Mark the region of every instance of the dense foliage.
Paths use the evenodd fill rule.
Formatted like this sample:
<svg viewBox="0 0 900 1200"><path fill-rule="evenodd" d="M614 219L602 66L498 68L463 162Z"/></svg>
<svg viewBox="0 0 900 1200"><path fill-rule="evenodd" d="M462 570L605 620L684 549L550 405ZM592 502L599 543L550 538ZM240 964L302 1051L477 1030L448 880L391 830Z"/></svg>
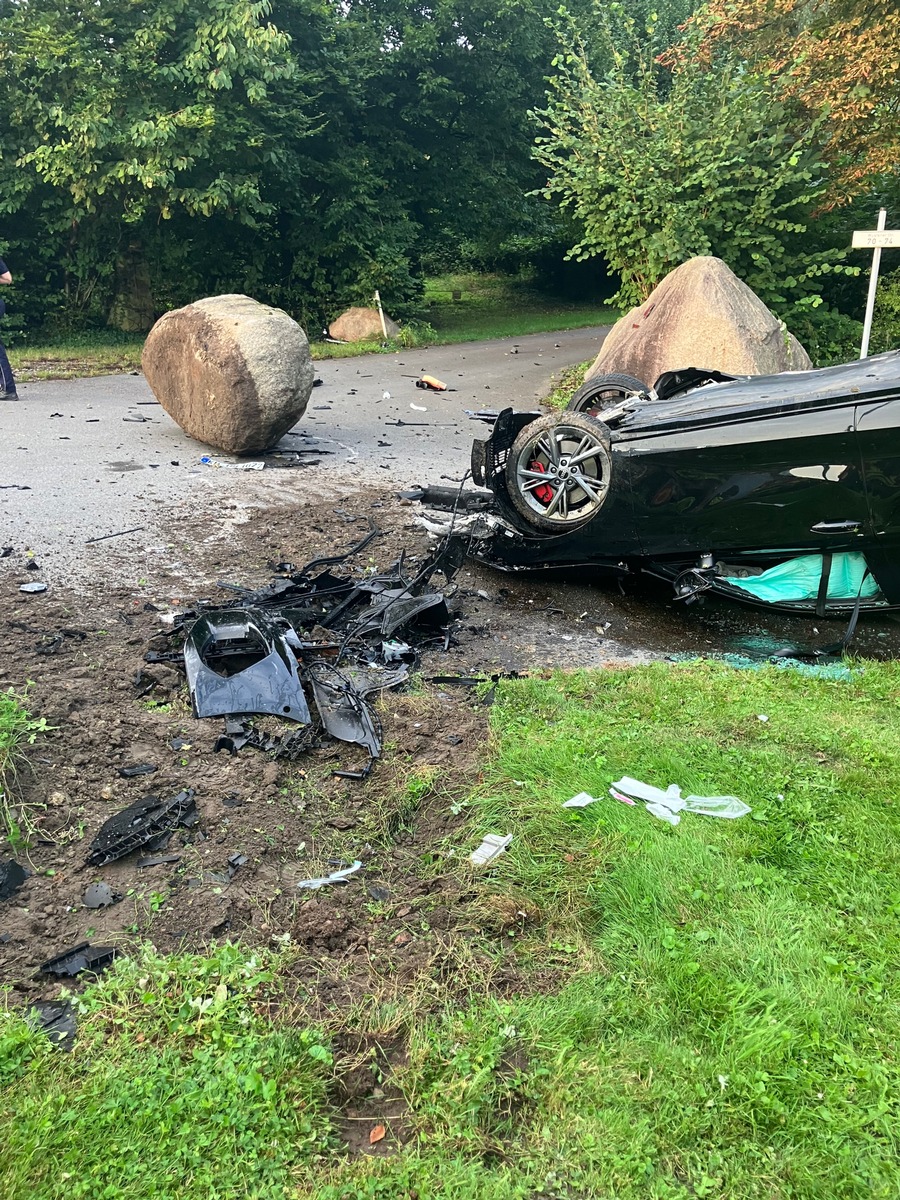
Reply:
<svg viewBox="0 0 900 1200"><path fill-rule="evenodd" d="M273 0L96 0L90 5L52 0L0 0L0 249L16 275L5 331L106 325L141 332L159 312L205 294L240 290L289 309L314 335L336 312L381 290L394 317L418 312L425 274L460 269L529 269L556 285L579 268L606 299L618 280L620 301L640 300L668 270L695 253L717 253L783 316L831 348L848 343L864 297L861 256L847 256L850 229L872 226L878 204L900 209L900 181L896 170L898 22L891 5L862 6L857 0L717 0L694 16L695 0L571 0L565 9L548 0ZM879 347L895 338L887 308L876 328Z"/></svg>
<svg viewBox="0 0 900 1200"><path fill-rule="evenodd" d="M502 0L437 0L427 7L398 0L164 0L150 8L133 0L105 0L73 8L59 0L23 0L0 6L1 101L5 119L0 138L0 214L5 217L1 248L28 282L26 317L75 324L110 319L121 328L145 329L153 312L206 292L239 289L289 308L313 327L349 301L369 300L375 287L383 289L396 316L420 295L423 265L459 264L462 248L475 261L502 254L505 238L516 237L519 257L562 237L554 211L528 195L541 178L530 156L529 108L540 100L553 42L536 9Z"/></svg>

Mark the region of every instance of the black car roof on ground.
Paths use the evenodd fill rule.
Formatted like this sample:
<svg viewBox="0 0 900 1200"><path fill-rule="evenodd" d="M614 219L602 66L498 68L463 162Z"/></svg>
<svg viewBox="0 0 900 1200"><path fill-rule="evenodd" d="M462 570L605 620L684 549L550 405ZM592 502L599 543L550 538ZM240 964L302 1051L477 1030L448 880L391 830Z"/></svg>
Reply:
<svg viewBox="0 0 900 1200"><path fill-rule="evenodd" d="M707 385L669 400L639 402L620 419L614 432L614 440L640 433L734 421L836 404L900 397L900 351L892 351L855 362L814 370L753 377L732 382Z"/></svg>

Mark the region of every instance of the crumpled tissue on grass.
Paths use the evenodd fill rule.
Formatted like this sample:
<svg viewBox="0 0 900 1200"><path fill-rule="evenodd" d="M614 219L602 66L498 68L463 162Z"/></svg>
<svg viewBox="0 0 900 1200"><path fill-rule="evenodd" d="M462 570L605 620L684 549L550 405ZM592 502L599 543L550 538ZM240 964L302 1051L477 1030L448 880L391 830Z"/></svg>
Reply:
<svg viewBox="0 0 900 1200"><path fill-rule="evenodd" d="M701 797L692 794L682 798L680 786L671 783L665 791L630 777L625 776L611 785L610 794L614 796L617 791L629 796L645 801L648 812L674 826L680 822L681 811L728 819L736 819L751 812L751 808L738 798L731 796Z"/></svg>

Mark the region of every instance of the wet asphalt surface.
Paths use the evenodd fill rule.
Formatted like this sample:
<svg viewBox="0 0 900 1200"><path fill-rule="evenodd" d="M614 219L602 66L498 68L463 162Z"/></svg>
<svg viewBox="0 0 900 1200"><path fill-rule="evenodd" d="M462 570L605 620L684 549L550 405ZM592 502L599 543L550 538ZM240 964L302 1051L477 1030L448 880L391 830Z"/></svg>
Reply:
<svg viewBox="0 0 900 1200"><path fill-rule="evenodd" d="M467 468L474 426L465 410L537 406L563 368L596 355L606 330L597 328L316 363L321 385L314 389L306 415L258 472L203 465L201 457L214 452L187 437L156 403L142 375L24 384L20 403L0 405L0 547L12 545L15 553L0 561L0 574L20 577L25 553L33 553L42 571L21 576L89 595L105 582L136 588L150 583L167 562L181 531L203 514L211 525L240 524L254 510L297 510L298 521L307 505L325 506L420 483L459 479ZM504 667L632 662L681 654L736 653L759 659L789 647L819 647L840 640L845 624L783 615L714 598L688 606L674 602L670 587L647 579L618 581L554 572L509 575L472 564L458 581L470 595L471 626L494 647L490 660ZM855 654L884 658L900 653L900 623L889 617L863 618L852 648ZM415 380L423 371L440 377L453 389L441 394L416 389ZM181 545L182 572L191 575L190 546ZM414 510L405 510L402 520L414 521Z"/></svg>

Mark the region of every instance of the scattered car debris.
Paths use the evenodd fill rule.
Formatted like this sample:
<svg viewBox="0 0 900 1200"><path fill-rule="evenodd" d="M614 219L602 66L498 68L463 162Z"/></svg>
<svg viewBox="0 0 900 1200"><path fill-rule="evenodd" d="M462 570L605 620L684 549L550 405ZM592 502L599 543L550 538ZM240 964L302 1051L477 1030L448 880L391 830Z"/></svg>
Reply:
<svg viewBox="0 0 900 1200"><path fill-rule="evenodd" d="M751 812L750 806L734 796L701 797L692 794L682 798L680 785L671 784L664 790L629 777L625 776L611 785L610 794L617 799L623 798L618 793L645 801L648 812L674 826L680 822L681 811L727 819L737 819Z"/></svg>
<svg viewBox="0 0 900 1200"><path fill-rule="evenodd" d="M103 824L92 842L85 865L102 867L139 849L151 851L162 849L179 826L190 828L199 821L193 789L186 789L166 801L150 796L113 815Z"/></svg>
<svg viewBox="0 0 900 1200"><path fill-rule="evenodd" d="M122 900L122 895L114 890L109 884L101 881L90 885L85 891L82 902L88 909L96 909L108 907Z"/></svg>
<svg viewBox="0 0 900 1200"><path fill-rule="evenodd" d="M226 869L223 871L212 871L204 873L204 881L210 883L225 885L229 884L240 867L244 866L248 860L246 855L236 853L228 857Z"/></svg>
<svg viewBox="0 0 900 1200"><path fill-rule="evenodd" d="M184 667L195 717L225 717L226 725L214 748L235 754L246 746L292 760L319 744L317 726L327 736L362 747L369 756L363 769L334 772L344 778L364 779L381 752L383 731L367 696L403 684L416 660L415 643L449 646L451 619L444 594L430 584L437 572L450 581L464 559L464 550L447 538L414 574L406 570L404 555L384 573L349 576L331 570L366 548L380 534L374 529L343 554L317 558L299 570L290 563L274 563L277 577L257 590L221 583L232 595L227 605L204 600L175 618L171 629L157 635L182 644L180 650L146 652L145 659ZM256 713L296 723L300 728L284 735L256 731L249 718ZM315 703L315 722L308 697Z"/></svg>
<svg viewBox="0 0 900 1200"><path fill-rule="evenodd" d="M9 899L19 889L29 876L29 872L12 858L4 863L0 863L0 900Z"/></svg>
<svg viewBox="0 0 900 1200"><path fill-rule="evenodd" d="M512 835L503 836L495 834L490 834L485 836L481 844L470 856L470 860L473 865L480 867L489 865L505 852L512 839Z"/></svg>
<svg viewBox="0 0 900 1200"><path fill-rule="evenodd" d="M119 776L123 778L132 778L141 776L155 772L158 769L156 764L150 763L142 763L117 769Z"/></svg>
<svg viewBox="0 0 900 1200"><path fill-rule="evenodd" d="M215 456L203 455L199 460L201 464L217 468L247 471L259 471L265 468L265 462L260 460L232 460Z"/></svg>
<svg viewBox="0 0 900 1200"><path fill-rule="evenodd" d="M92 544L138 532L144 530L143 525L125 530L98 536L86 540L86 545Z"/></svg>
<svg viewBox="0 0 900 1200"><path fill-rule="evenodd" d="M448 390L446 383L430 375L425 374L416 380L415 387L422 389L426 389L436 391L444 391Z"/></svg>
<svg viewBox="0 0 900 1200"><path fill-rule="evenodd" d="M53 975L61 978L74 976L84 971L100 974L113 960L118 953L115 947L95 947L85 941L47 961L40 966L39 973Z"/></svg>
<svg viewBox="0 0 900 1200"><path fill-rule="evenodd" d="M137 861L136 865L138 869L150 868L162 865L169 865L180 861L182 855L178 854L167 854L142 858Z"/></svg>
<svg viewBox="0 0 900 1200"><path fill-rule="evenodd" d="M350 877L360 870L363 864L360 860L356 860L350 865L334 872L328 876L304 880L298 883L298 888L310 890L316 890L327 885L344 885L348 882Z"/></svg>
<svg viewBox="0 0 900 1200"><path fill-rule="evenodd" d="M50 1041L60 1049L67 1052L73 1047L77 1032L77 1018L72 1002L68 1000L38 1000L33 1002L25 1015L25 1019L32 1027L45 1033Z"/></svg>
<svg viewBox="0 0 900 1200"><path fill-rule="evenodd" d="M19 592L27 594L39 594L48 591L48 585L44 582L36 582L38 581L20 585Z"/></svg>

